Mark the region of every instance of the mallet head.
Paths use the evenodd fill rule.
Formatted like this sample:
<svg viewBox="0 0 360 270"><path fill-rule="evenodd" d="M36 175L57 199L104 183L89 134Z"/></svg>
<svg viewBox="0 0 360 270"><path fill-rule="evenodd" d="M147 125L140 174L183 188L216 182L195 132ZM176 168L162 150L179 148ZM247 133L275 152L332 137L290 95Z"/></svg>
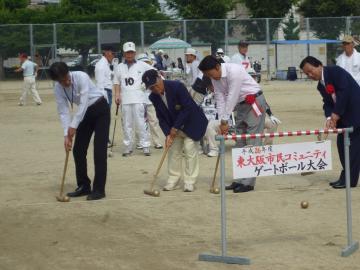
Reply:
<svg viewBox="0 0 360 270"><path fill-rule="evenodd" d="M113 157L113 153L114 152L110 151L109 150L108 157Z"/></svg>
<svg viewBox="0 0 360 270"><path fill-rule="evenodd" d="M67 196L61 195L63 196L56 196L57 201L62 202L69 202L70 200L71 199Z"/></svg>
<svg viewBox="0 0 360 270"><path fill-rule="evenodd" d="M155 197L159 197L160 195L160 191L158 190L144 190L144 194L149 195Z"/></svg>

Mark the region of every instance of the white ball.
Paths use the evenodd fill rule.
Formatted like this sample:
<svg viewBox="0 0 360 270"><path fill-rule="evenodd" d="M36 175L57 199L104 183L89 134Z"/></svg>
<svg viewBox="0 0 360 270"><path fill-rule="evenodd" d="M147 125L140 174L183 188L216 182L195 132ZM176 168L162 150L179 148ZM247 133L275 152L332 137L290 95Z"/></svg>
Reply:
<svg viewBox="0 0 360 270"><path fill-rule="evenodd" d="M113 152L110 151L108 154L108 157L112 157L113 156Z"/></svg>

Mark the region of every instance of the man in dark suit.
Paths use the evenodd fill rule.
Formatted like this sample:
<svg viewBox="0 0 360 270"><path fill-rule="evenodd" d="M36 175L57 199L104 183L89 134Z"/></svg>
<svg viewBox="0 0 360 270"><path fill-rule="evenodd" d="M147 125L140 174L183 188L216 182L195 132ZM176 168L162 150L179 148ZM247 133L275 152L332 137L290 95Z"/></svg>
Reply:
<svg viewBox="0 0 360 270"><path fill-rule="evenodd" d="M308 56L301 62L300 67L303 71L310 79L319 81L317 88L323 99L323 107L326 119L325 128L335 128L354 127L353 133L350 133L350 179L351 187L356 187L358 182L360 167L360 87L350 74L342 68L337 66L332 66L324 67L320 61L312 56ZM334 188L345 188L345 173L344 168L345 164L344 147L344 138L343 134L339 134L337 138L337 144L339 156L343 168L338 180L329 184Z"/></svg>
<svg viewBox="0 0 360 270"><path fill-rule="evenodd" d="M157 117L159 120L159 124L166 138L165 146L169 148L168 157L168 171L169 177L164 189L166 191L175 190L181 177L181 168L183 153L185 154L185 161L186 167L184 171L184 192L193 192L199 170L198 147L198 141L204 136L208 122L206 117L200 108L196 104L191 97L186 87L178 81L163 80L155 70L148 70L143 75L142 80L146 87L152 91L149 97L155 108Z"/></svg>

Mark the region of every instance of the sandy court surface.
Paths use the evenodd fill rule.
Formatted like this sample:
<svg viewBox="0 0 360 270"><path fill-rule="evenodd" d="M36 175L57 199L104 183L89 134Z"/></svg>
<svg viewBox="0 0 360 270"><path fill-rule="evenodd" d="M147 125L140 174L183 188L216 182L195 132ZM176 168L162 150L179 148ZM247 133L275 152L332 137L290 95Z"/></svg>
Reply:
<svg viewBox="0 0 360 270"><path fill-rule="evenodd" d="M353 270L360 269L360 251L347 258L340 257L340 251L346 244L345 190L332 190L327 183L338 178L339 166L334 136L332 136L334 170L307 176L293 175L258 178L255 192L244 194L227 193L228 221L228 255L249 257L253 263L248 266L228 265L216 263L200 262L197 258L200 253L220 254L220 196L208 193L216 159L202 155L200 161L201 168L196 191L190 194L178 190L171 192L162 192L160 199L142 195L142 189L147 188L161 156L162 150L152 150L152 157L146 157L139 151L129 158L121 157L121 126L117 130L114 157L108 160L107 199L96 202L86 202L84 198L74 199L69 203L56 203L55 196L58 191L64 162L62 131L58 117L50 82L41 81L39 87L44 103L39 107L35 106L29 97L27 107L17 107L22 82L0 82L0 150L0 270L43 270L72 269L77 270L120 269L143 270L195 269L304 270L337 270L342 269ZM317 84L309 82L263 82L262 87L275 115L283 121L280 131L321 128L324 121L320 96L315 89ZM353 238L360 241L360 189L355 187L352 191L353 201ZM67 192L75 188L74 164L71 156L65 187ZM310 141L316 140L314 136L277 139L275 143ZM231 182L231 143L228 143L226 163L227 171L227 182ZM89 171L93 176L92 146L88 155ZM158 184L162 186L166 180L166 166L160 175ZM299 207L302 200L308 200L311 206L305 210Z"/></svg>

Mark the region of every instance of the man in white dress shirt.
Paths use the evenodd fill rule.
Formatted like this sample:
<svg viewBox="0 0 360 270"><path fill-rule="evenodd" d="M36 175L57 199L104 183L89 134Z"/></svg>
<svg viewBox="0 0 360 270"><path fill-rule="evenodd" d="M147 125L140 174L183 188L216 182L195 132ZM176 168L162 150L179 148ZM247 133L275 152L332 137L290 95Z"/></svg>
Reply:
<svg viewBox="0 0 360 270"><path fill-rule="evenodd" d="M21 53L19 57L20 63L21 63L21 67L15 70L15 72L23 72L24 82L23 88L23 92L20 98L19 106L22 106L26 104L26 98L29 91L31 92L33 98L37 105L41 105L42 103L41 99L36 88L36 78L38 71L38 65L35 63L29 60L27 54L23 53Z"/></svg>
<svg viewBox="0 0 360 270"><path fill-rule="evenodd" d="M351 74L355 81L360 85L360 54L354 47L354 40L352 36L345 36L343 40L342 41L342 46L344 50L344 51L336 60L336 65L340 66L341 67Z"/></svg>
<svg viewBox="0 0 360 270"><path fill-rule="evenodd" d="M210 77L214 88L215 99L220 123L219 129L222 134L227 134L229 129L229 121L233 110L235 114L235 126L242 134L245 133L251 134L256 133L262 133L264 129L265 112L266 106L266 101L260 87L241 65L230 63L221 63L213 56L207 56L200 63L199 68L206 76ZM256 178L243 178L236 181L226 188L232 190L236 193L241 192L246 192L254 190L255 182ZM238 140L235 147L243 147L246 145L262 145L260 137L256 139Z"/></svg>
<svg viewBox="0 0 360 270"><path fill-rule="evenodd" d="M87 200L97 200L105 197L105 188L107 169L107 144L109 132L110 116L110 112L104 91L97 88L87 74L81 71L69 72L68 66L63 62L56 62L51 65L49 71L50 78L55 82L54 89L58 112L64 131L64 143L65 151L70 151L72 147L74 135L75 139L73 150L76 172L77 184L78 186L76 190L67 194L70 197L77 197L87 195ZM93 132L94 134L94 153L95 173L92 190L90 178L87 173L87 151ZM74 104L77 104L77 110L73 111Z"/></svg>
<svg viewBox="0 0 360 270"><path fill-rule="evenodd" d="M238 64L243 66L245 70L248 70L250 67L251 69L251 63L249 58L247 54L248 52L248 46L249 46L248 42L244 41L240 41L238 45L238 50L239 52L235 54L231 57L231 63L233 63Z"/></svg>
<svg viewBox="0 0 360 270"><path fill-rule="evenodd" d="M103 48L103 55L100 60L96 63L95 68L95 79L97 88L106 92L107 96L107 98L110 110L111 111L112 98L113 84L113 67L112 62L114 58L114 55L115 51L112 46L105 45ZM108 142L111 146L111 142L109 138Z"/></svg>
<svg viewBox="0 0 360 270"><path fill-rule="evenodd" d="M106 92L109 105L111 109L112 99L113 77L114 77L113 72L113 67L112 62L114 58L114 56L115 50L110 46L104 46L103 49L103 55L100 60L96 63L95 68L95 79L97 88Z"/></svg>
<svg viewBox="0 0 360 270"><path fill-rule="evenodd" d="M118 65L114 75L115 99L115 104L121 104L122 117L123 121L123 131L124 135L123 141L124 147L123 156L126 157L130 156L133 151L134 143L134 122L138 133L140 141L140 147L142 147L144 155L150 156L150 141L147 122L146 124L146 103L144 91L142 84L142 76L144 72L154 68L142 61L135 61L136 51L134 42L126 42L123 46L124 58L124 62Z"/></svg>

